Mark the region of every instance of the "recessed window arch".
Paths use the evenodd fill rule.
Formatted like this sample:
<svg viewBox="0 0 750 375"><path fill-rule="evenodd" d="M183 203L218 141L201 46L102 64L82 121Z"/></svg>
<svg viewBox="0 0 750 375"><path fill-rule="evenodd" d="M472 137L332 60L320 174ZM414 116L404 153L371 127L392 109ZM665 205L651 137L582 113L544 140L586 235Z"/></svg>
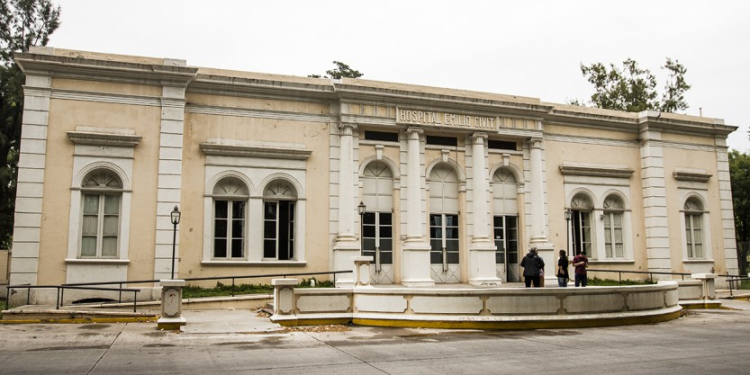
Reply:
<svg viewBox="0 0 750 375"><path fill-rule="evenodd" d="M495 256L497 268L501 273L500 277L508 281L520 281L518 249L519 230L518 225L518 184L515 175L511 169L506 167L500 167L492 175L493 207L493 235L495 244L497 248Z"/></svg>
<svg viewBox="0 0 750 375"><path fill-rule="evenodd" d="M691 197L686 200L683 208L684 212L686 240L687 254L687 259L705 259L706 255L704 249L705 244L703 222L705 212L703 204L697 197Z"/></svg>
<svg viewBox="0 0 750 375"><path fill-rule="evenodd" d="M80 258L97 259L116 259L119 255L119 242L120 232L123 184L121 178L110 169L100 168L89 173L83 180L81 188L81 221L79 254Z"/></svg>
<svg viewBox="0 0 750 375"><path fill-rule="evenodd" d="M362 255L373 257L375 265L372 281L376 283L392 283L394 279L393 262L393 172L384 161L374 160L367 164L362 173L363 201L367 209L362 216Z"/></svg>
<svg viewBox="0 0 750 375"><path fill-rule="evenodd" d="M246 259L246 238L247 204L250 192L244 182L235 177L225 177L215 185L212 192L213 198L213 249L212 258L217 259Z"/></svg>
<svg viewBox="0 0 750 375"><path fill-rule="evenodd" d="M623 228L625 207L622 198L615 194L610 194L605 199L603 205L604 238L605 248L605 257L609 259L625 259L624 241Z"/></svg>
<svg viewBox="0 0 750 375"><path fill-rule="evenodd" d="M431 168L429 181L430 209L430 242L431 248L430 257L434 276L438 282L460 282L459 266L459 249L460 241L458 216L459 210L459 185L460 181L456 171L449 163L440 163Z"/></svg>
<svg viewBox="0 0 750 375"><path fill-rule="evenodd" d="M288 181L284 179L276 179L266 186L263 193L263 213L264 227L263 259L288 260L293 260L296 256L295 248L296 228L296 214L295 210L298 196L295 187Z"/></svg>
<svg viewBox="0 0 750 375"><path fill-rule="evenodd" d="M594 207L593 202L589 195L581 192L574 196L571 201L572 219L572 233L571 237L574 255L579 251L585 251L587 255L592 256L596 255L592 251L592 243L593 241L591 220Z"/></svg>

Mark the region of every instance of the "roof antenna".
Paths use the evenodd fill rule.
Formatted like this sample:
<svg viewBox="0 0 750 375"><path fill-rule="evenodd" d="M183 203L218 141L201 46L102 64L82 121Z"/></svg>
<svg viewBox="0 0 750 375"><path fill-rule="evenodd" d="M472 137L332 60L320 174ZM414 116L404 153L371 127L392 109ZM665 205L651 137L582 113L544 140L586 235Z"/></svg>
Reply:
<svg viewBox="0 0 750 375"><path fill-rule="evenodd" d="M702 107L699 107L699 116L702 117L703 117L702 112Z"/></svg>

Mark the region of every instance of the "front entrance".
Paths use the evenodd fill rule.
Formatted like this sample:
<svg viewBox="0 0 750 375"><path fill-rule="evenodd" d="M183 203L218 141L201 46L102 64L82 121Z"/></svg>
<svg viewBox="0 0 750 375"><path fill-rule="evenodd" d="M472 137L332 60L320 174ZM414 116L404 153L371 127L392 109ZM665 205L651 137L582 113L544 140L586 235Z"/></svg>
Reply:
<svg viewBox="0 0 750 375"><path fill-rule="evenodd" d="M459 226L457 214L430 214L430 249L431 270L432 278L438 283L459 283L461 279L460 275L459 256Z"/></svg>
<svg viewBox="0 0 750 375"><path fill-rule="evenodd" d="M493 231L496 248L496 257L497 277L506 282L517 282L521 281L521 275L519 266L518 247L518 216L493 216Z"/></svg>
<svg viewBox="0 0 750 375"><path fill-rule="evenodd" d="M395 279L394 275L393 262L392 213L388 212L365 212L362 217L363 223L363 242L362 255L372 257L374 261L372 267L370 267L370 276L372 284L393 284Z"/></svg>

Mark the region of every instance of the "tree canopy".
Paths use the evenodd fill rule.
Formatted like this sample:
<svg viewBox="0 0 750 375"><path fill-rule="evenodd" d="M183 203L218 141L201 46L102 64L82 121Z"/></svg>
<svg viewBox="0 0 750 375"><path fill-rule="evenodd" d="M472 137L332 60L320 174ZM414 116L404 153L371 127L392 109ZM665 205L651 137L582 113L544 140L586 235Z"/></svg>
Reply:
<svg viewBox="0 0 750 375"><path fill-rule="evenodd" d="M656 89L657 83L656 77L647 69L641 68L635 60L630 59L624 60L622 70L613 64L608 67L601 63L594 63L588 65L581 64L580 68L583 75L594 87L595 91L590 98L590 104L596 108L611 109L632 112L638 112L646 110L657 110L665 112L673 112L687 109L688 105L684 97L685 92L692 87L684 79L687 69L679 61L667 58L665 65L661 67L670 73L664 86L664 90L660 98ZM569 104L582 105L577 99Z"/></svg>
<svg viewBox="0 0 750 375"><path fill-rule="evenodd" d="M731 184L735 223L736 236L738 248L738 257L740 274L745 274L749 271L748 267L747 256L750 249L750 155L742 153L736 150L729 151L729 161Z"/></svg>
<svg viewBox="0 0 750 375"><path fill-rule="evenodd" d="M13 224L16 190L17 168L20 146L23 105L23 92L24 74L13 60L13 52L27 52L31 46L48 44L49 37L60 25L60 7L52 4L51 0L0 0L0 248L9 248L12 241Z"/></svg>
<svg viewBox="0 0 750 375"><path fill-rule="evenodd" d="M321 77L321 75L313 74L308 75L308 77L319 78L327 78L339 79L343 77L352 78L358 78L363 76L364 74L358 71L353 69L348 65L342 62L337 61L333 61L333 63L336 67L330 70L327 70L325 76Z"/></svg>

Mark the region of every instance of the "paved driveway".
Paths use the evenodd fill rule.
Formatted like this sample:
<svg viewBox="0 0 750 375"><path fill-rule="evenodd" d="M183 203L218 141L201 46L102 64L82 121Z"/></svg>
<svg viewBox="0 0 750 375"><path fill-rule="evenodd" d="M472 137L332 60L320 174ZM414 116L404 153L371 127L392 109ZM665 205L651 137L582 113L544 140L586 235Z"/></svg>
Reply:
<svg viewBox="0 0 750 375"><path fill-rule="evenodd" d="M691 311L679 319L661 324L605 328L523 331L460 331L359 327L322 327L286 331L249 311L186 311L188 325L180 332L156 331L155 324L136 323L106 324L72 324L0 325L0 374L234 374L253 373L282 374L346 374L355 375L378 374L623 374L750 374L750 302L724 302L735 309Z"/></svg>

